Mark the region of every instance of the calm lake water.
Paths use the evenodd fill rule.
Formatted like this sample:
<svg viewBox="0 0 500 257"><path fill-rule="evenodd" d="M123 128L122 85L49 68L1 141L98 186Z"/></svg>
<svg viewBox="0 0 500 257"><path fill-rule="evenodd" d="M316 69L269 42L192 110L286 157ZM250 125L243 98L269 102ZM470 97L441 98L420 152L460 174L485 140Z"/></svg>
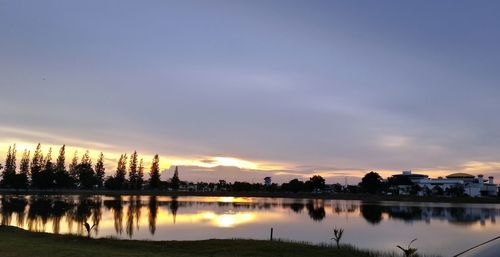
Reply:
<svg viewBox="0 0 500 257"><path fill-rule="evenodd" d="M418 238L414 245L422 252L447 256L494 237L500 233L500 225L496 223L496 218L500 213L500 204L454 204L393 202L365 203L361 201L293 199L276 198L202 197L127 196L121 197L107 196L5 196L1 197L1 224L21 227L28 230L64 234L86 234L83 223L97 224L93 237L115 237L127 239L168 240L197 240L213 238L236 238L269 239L270 227L274 227L274 238L323 243L331 243L332 231L334 226L345 228L343 242L364 248L384 250L396 250L395 244L407 244L412 238Z"/></svg>

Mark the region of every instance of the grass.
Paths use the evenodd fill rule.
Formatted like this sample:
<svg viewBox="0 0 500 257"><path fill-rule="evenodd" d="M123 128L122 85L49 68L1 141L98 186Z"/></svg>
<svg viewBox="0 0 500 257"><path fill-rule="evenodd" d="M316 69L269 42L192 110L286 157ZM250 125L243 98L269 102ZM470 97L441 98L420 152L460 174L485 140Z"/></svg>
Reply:
<svg viewBox="0 0 500 257"><path fill-rule="evenodd" d="M171 256L188 257L222 257L255 256L264 257L268 256L281 257L305 256L310 257L320 256L343 257L382 257L401 256L393 253L383 253L358 249L351 246L341 246L338 250L336 247L295 242L279 241L247 240L236 239L224 240L180 241L148 241L105 239L90 239L85 237L69 235L58 235L30 232L14 227L0 226L0 257L64 257L68 256L77 257L96 257L101 256L112 257L151 257L158 256L167 257Z"/></svg>

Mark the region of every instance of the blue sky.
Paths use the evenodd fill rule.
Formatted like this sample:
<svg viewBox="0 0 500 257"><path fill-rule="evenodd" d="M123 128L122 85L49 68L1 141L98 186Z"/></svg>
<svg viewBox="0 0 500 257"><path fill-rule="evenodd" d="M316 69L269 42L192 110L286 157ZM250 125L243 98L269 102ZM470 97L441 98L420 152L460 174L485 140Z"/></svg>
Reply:
<svg viewBox="0 0 500 257"><path fill-rule="evenodd" d="M14 1L0 0L0 143L7 145L17 142L24 146L41 142L47 145L66 143L74 147L109 152L111 156L136 149L148 157L155 153L161 154L166 168L171 164L184 166L186 177L195 179L208 174L221 174L228 177L260 180L262 170L284 179L321 172L331 180L345 176L361 176L372 169L386 174L405 169L440 174L456 171L500 175L500 121L498 117L500 89L500 32L499 2L495 1Z"/></svg>

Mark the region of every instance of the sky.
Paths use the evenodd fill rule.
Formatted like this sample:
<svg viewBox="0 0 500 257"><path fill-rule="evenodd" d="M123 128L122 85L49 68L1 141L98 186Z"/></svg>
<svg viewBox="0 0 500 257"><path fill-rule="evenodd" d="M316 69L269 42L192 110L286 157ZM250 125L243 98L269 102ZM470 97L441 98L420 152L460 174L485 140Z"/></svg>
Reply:
<svg viewBox="0 0 500 257"><path fill-rule="evenodd" d="M9 145L16 143L18 151L34 148L38 142L55 152L63 144L68 145L70 156L77 149L80 155L88 148L94 156L101 150L106 154L107 173L112 174L119 154L136 150L148 163L156 152L160 155L164 178L171 176L173 165L179 165L181 179L194 181L226 179L261 182L265 175L282 182L296 177L304 179L319 173L331 182L348 180L354 182L372 169L386 176L405 170L439 176L455 172L500 176L500 71L499 1L271 1L201 1L102 1L28 1L0 0L0 159L2 163Z"/></svg>

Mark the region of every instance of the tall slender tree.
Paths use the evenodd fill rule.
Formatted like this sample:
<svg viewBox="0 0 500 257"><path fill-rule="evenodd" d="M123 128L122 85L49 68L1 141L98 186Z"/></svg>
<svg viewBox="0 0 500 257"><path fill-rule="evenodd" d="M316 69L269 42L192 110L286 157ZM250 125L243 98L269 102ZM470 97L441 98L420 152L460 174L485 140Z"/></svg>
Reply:
<svg viewBox="0 0 500 257"><path fill-rule="evenodd" d="M51 169L53 168L52 157L52 148L50 147L48 152L46 156L45 155L44 163L45 169Z"/></svg>
<svg viewBox="0 0 500 257"><path fill-rule="evenodd" d="M40 173L39 186L39 187L44 188L50 188L54 187L54 165L52 161L52 148L49 148L49 150L44 160L43 161L43 167Z"/></svg>
<svg viewBox="0 0 500 257"><path fill-rule="evenodd" d="M65 145L64 145L60 148L59 153L58 158L57 158L55 170L58 171L66 171L65 162Z"/></svg>
<svg viewBox="0 0 500 257"><path fill-rule="evenodd" d="M78 175L76 169L77 164L78 166L78 151L75 151L72 159L70 163L68 169L69 167L69 174L72 180L74 185L76 185L78 179Z"/></svg>
<svg viewBox="0 0 500 257"><path fill-rule="evenodd" d="M178 173L178 166L176 166L175 169L173 177L171 179L171 185L172 189L177 190L178 190L180 185L180 181Z"/></svg>
<svg viewBox="0 0 500 257"><path fill-rule="evenodd" d="M9 146L5 164L4 173L8 173L15 174L16 170L16 156L17 152L16 148L16 144L12 145L14 146Z"/></svg>
<svg viewBox="0 0 500 257"><path fill-rule="evenodd" d="M26 174L27 177L30 171L29 169L30 167L30 151L26 150L24 150L22 158L20 162L20 174Z"/></svg>
<svg viewBox="0 0 500 257"><path fill-rule="evenodd" d="M84 155L83 155L81 160L81 164L89 165L93 164L92 163L89 150L87 150Z"/></svg>
<svg viewBox="0 0 500 257"><path fill-rule="evenodd" d="M125 179L126 173L126 168L127 156L126 154L122 154L120 157L116 171L115 178L115 187L119 189L123 189L126 183L126 177Z"/></svg>
<svg viewBox="0 0 500 257"><path fill-rule="evenodd" d="M60 148L59 153L59 155L56 162L54 170L55 170L55 186L59 188L71 188L73 185L73 181L69 173L66 169L65 162L65 145L64 145Z"/></svg>
<svg viewBox="0 0 500 257"><path fill-rule="evenodd" d="M2 173L2 178L1 185L4 187L12 187L14 182L16 171L16 145L14 144L13 146L9 146L9 147L5 163L5 167Z"/></svg>
<svg viewBox="0 0 500 257"><path fill-rule="evenodd" d="M29 184L29 180L28 175L29 175L30 155L30 151L26 150L24 150L22 158L20 162L20 165L19 174L16 174L15 178L14 187L20 189L18 188L22 188L26 189L27 188Z"/></svg>
<svg viewBox="0 0 500 257"><path fill-rule="evenodd" d="M137 184L138 180L137 161L137 153L135 150L131 156L130 155L129 168L129 185L131 189L136 189Z"/></svg>
<svg viewBox="0 0 500 257"><path fill-rule="evenodd" d="M95 187L96 183L96 178L95 173L92 167L92 163L89 151L87 150L85 154L82 157L80 164L78 164L75 168L76 172L78 175L78 184L80 188L86 189L90 189Z"/></svg>
<svg viewBox="0 0 500 257"><path fill-rule="evenodd" d="M149 187L152 189L157 189L159 188L161 183L159 165L159 158L158 154L156 154L153 159L150 171Z"/></svg>
<svg viewBox="0 0 500 257"><path fill-rule="evenodd" d="M31 182L33 187L38 188L41 186L41 178L40 174L43 168L43 154L41 149L41 145L42 144L38 143L31 162L30 168L31 178Z"/></svg>
<svg viewBox="0 0 500 257"><path fill-rule="evenodd" d="M141 158L139 163L138 172L137 185L137 189L142 189L144 181L143 177L144 175L144 168L143 159Z"/></svg>
<svg viewBox="0 0 500 257"><path fill-rule="evenodd" d="M101 188L103 187L104 178L105 174L104 160L104 156L102 152L101 152L99 157L97 161L94 169L96 176L96 182L98 187Z"/></svg>

